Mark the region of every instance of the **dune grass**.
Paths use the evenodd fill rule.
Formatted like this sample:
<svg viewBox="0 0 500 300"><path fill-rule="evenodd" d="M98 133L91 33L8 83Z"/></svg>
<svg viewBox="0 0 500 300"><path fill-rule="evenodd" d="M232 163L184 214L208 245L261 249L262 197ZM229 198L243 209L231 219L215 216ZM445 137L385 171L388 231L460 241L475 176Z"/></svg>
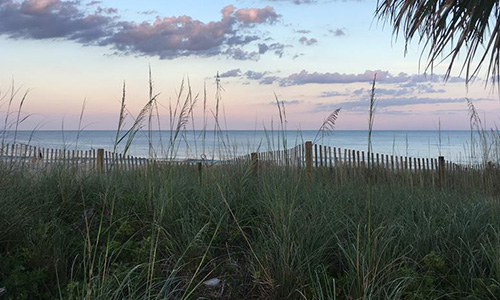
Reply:
<svg viewBox="0 0 500 300"><path fill-rule="evenodd" d="M467 191L403 185L395 179L381 181L370 187L368 183L353 179L338 181L330 170L316 170L312 179L293 168L268 168L256 178L248 165L236 166L215 166L204 168L201 181L196 167L166 166L131 172L91 173L76 173L64 168L53 168L41 175L0 167L0 285L7 288L5 299L495 299L500 298L500 201L472 185ZM202 283L214 277L221 282L213 288ZM374 199L367 201L369 191ZM371 211L368 219L368 204Z"/></svg>

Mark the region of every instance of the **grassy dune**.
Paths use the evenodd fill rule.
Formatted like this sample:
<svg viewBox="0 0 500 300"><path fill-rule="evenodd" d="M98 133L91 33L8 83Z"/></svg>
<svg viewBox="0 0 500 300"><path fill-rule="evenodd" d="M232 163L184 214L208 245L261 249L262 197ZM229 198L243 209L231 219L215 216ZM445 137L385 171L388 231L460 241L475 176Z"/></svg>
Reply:
<svg viewBox="0 0 500 300"><path fill-rule="evenodd" d="M0 285L8 289L4 299L500 299L500 201L491 194L478 187L440 189L416 184L410 185L378 170L373 176L380 179L374 185L347 175L341 180L328 170L315 170L312 179L297 170L282 168L262 169L258 178L251 173L251 166L206 167L200 179L196 167L170 166L132 172L90 173L82 174L61 167L39 174L1 167L0 183ZM209 286L203 282L216 278L219 284Z"/></svg>

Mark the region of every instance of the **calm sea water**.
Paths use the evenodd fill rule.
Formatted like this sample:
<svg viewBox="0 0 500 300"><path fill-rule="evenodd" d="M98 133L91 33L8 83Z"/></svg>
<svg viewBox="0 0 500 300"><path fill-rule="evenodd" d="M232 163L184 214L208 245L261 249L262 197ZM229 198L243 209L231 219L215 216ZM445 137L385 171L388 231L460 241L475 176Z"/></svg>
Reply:
<svg viewBox="0 0 500 300"><path fill-rule="evenodd" d="M282 132L248 131L225 131L221 133L194 131L181 132L175 139L171 131L152 132L150 137L146 131L137 133L129 149L129 155L148 157L150 154L159 157L173 157L178 159L193 158L226 158L256 152L283 149L284 145L289 148L307 141L315 141L321 144L336 147L366 151L368 135L367 131L335 131L327 136L318 136L316 131L287 131L284 138ZM448 160L452 160L456 162L466 162L470 157L470 147L471 135L470 131L374 131L372 135L373 151L379 153L418 157L436 157L442 154ZM63 149L61 148L85 150L101 148L112 151L114 147L116 135L116 131L20 131L15 138L19 142L48 148ZM13 132L3 133L6 141L12 142L15 136ZM126 143L127 137L118 146L118 151L122 151Z"/></svg>

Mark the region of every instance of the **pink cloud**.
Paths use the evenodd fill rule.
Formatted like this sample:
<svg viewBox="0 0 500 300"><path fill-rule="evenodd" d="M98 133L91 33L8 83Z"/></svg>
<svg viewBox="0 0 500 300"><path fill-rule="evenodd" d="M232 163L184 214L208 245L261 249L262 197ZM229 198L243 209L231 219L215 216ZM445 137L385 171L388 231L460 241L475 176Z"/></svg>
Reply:
<svg viewBox="0 0 500 300"><path fill-rule="evenodd" d="M272 23L278 16L272 7L244 9L236 10L233 5L228 5L221 10L221 20L205 23L187 16L157 18L153 23L144 22L139 24L132 22L124 22L120 23L121 28L111 37L107 39L105 43L112 45L117 49L129 53L138 53L146 55L157 55L161 58L172 58L180 56L194 55L209 56L219 54L223 54L239 60L249 59L254 60L258 59L259 52L253 51L245 51L240 47L260 38L256 36L242 34L241 26L267 22ZM236 21L243 23L239 25Z"/></svg>
<svg viewBox="0 0 500 300"><path fill-rule="evenodd" d="M240 9L236 11L236 17L238 21L245 23L263 23L267 22L272 23L276 21L280 16L275 12L274 8L268 6L264 7L266 8L260 9L256 8L244 9Z"/></svg>
<svg viewBox="0 0 500 300"><path fill-rule="evenodd" d="M27 0L22 3L21 7L21 11L24 13L33 14L42 13L46 13L58 8L62 5L60 0Z"/></svg>
<svg viewBox="0 0 500 300"><path fill-rule="evenodd" d="M88 13L82 6L81 1L43 0L25 0L20 2L16 0L0 0L0 35L5 35L11 38L38 39L51 39L72 40L79 43L110 47L118 54L133 54L159 57L165 59L194 55L201 56L223 55L241 60L246 59L258 60L260 54L256 44L254 49L245 49L241 47L263 38L259 35L250 33L254 25L264 23L272 23L280 17L272 7L236 9L232 4L221 9L221 19L209 22L203 22L188 16L158 17L152 22L143 22L121 21L116 8L96 6L94 13ZM98 1L91 1L85 6L99 4Z"/></svg>
<svg viewBox="0 0 500 300"><path fill-rule="evenodd" d="M227 5L229 6L225 6L221 11L222 15L223 15L223 19L227 19L231 17L233 14L235 10L235 7L232 5Z"/></svg>

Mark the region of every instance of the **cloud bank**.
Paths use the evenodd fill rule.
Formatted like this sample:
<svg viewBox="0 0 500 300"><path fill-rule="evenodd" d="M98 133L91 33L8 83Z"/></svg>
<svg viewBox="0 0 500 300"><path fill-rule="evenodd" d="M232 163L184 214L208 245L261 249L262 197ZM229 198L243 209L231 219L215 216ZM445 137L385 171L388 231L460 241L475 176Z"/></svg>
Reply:
<svg viewBox="0 0 500 300"><path fill-rule="evenodd" d="M139 23L119 20L117 8L101 8L102 1L92 1L83 6L79 1L45 0L25 0L20 2L13 0L0 0L0 34L13 39L33 39L37 40L50 39L68 40L87 45L105 46L111 48L117 53L144 56L155 56L161 59L171 59L184 56L207 56L224 55L238 59L258 59L259 55L264 53L271 48L278 55L282 55L284 46L279 44L268 45L266 50L260 46L253 51L247 51L243 47L254 41L262 39L257 34L251 34L252 28L261 24L273 24L282 17L270 6L262 8L249 8L237 9L230 4L221 10L221 20L204 23L189 16L157 17L153 23L145 22Z"/></svg>
<svg viewBox="0 0 500 300"><path fill-rule="evenodd" d="M377 100L377 109L385 110L389 108L401 107L413 105L438 104L461 103L465 103L465 98L446 98L414 97L396 97L392 98L385 98ZM357 111L367 111L369 108L369 101L366 99L359 99L359 100L339 102L340 103L319 103L314 106L314 111L327 111L336 108L341 107L346 110Z"/></svg>
<svg viewBox="0 0 500 300"><path fill-rule="evenodd" d="M250 70L243 72L238 69L224 72L231 75L223 77L239 77L256 81L260 84L264 85L277 84L283 87L313 84L325 85L363 83L372 83L376 74L376 84L389 84L396 85L398 89L376 88L377 94L383 95L400 96L415 93L423 94L446 93L444 89L434 87L433 83L440 83L444 82L445 76L436 74L409 74L405 73L393 74L388 71L378 70L367 70L362 73L342 73L336 72L332 73L328 72L323 73L319 72L310 72L306 70L291 74L285 77L276 76L271 72L266 71L262 72L258 72ZM347 95L347 92L343 93L335 91L321 93L320 97L331 97ZM371 90L362 88L349 93L353 95L360 95L369 94ZM464 82L466 79L459 77L453 77L448 79L447 83ZM238 73L234 72L238 70Z"/></svg>
<svg viewBox="0 0 500 300"><path fill-rule="evenodd" d="M363 73L356 74L338 73L339 72L331 73L309 72L305 70L290 75L284 78L279 78L279 86L289 86L311 84L340 84L363 83L368 83L373 81L376 73L376 83L386 83L401 84L401 87L413 87L423 82L438 82L443 81L444 77L441 75L428 75L424 74L418 75L411 75L404 73L400 73L396 75L391 74L389 71L375 70L367 70ZM458 77L450 78L449 82L456 82L463 81L463 79Z"/></svg>

